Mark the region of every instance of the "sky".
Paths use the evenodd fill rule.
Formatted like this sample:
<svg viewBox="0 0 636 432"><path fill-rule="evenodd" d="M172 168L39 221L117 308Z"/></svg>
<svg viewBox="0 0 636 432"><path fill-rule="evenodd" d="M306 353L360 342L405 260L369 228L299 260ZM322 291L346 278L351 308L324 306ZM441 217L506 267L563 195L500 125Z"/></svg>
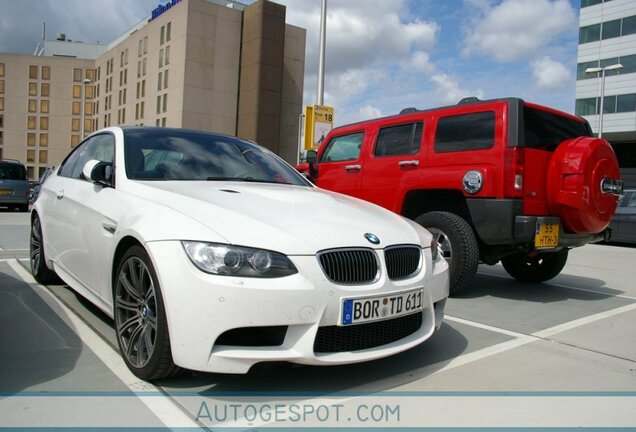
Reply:
<svg viewBox="0 0 636 432"><path fill-rule="evenodd" d="M325 104L335 107L335 125L396 113L405 107L428 108L457 103L462 97L475 96L480 98L517 97L570 112L574 111L579 0L328 0L325 89ZM0 52L32 54L42 35L42 21L46 22L47 39L53 39L57 33L64 33L72 40L109 43L148 15L160 2L156 0L0 0ZM287 23L307 29L304 104L316 104L320 0L276 0L286 5Z"/></svg>

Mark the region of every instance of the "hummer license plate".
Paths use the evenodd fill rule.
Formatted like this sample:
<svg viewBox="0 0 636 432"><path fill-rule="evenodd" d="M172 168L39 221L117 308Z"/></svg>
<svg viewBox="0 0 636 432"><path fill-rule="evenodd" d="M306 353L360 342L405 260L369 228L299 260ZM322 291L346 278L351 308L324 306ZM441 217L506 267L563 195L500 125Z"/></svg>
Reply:
<svg viewBox="0 0 636 432"><path fill-rule="evenodd" d="M543 249L554 248L558 246L559 238L559 224L538 223L536 224L535 245L536 249Z"/></svg>

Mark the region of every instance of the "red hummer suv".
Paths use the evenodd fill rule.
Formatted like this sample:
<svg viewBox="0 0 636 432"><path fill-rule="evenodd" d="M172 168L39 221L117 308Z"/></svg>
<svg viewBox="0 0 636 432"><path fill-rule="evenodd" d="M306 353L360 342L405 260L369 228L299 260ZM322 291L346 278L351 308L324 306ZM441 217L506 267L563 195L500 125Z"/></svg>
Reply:
<svg viewBox="0 0 636 432"><path fill-rule="evenodd" d="M398 115L351 124L333 129L317 152L308 152L309 176L320 187L370 201L418 222L435 235L451 270L451 294L456 293L472 284L479 262L494 264L500 261L510 275L521 281L540 282L556 277L565 265L569 249L609 238L610 232L607 227L617 207L617 198L623 187L615 154L607 141L594 137L588 123L582 118L515 98L482 101L469 97L457 105L421 111L409 107Z"/></svg>

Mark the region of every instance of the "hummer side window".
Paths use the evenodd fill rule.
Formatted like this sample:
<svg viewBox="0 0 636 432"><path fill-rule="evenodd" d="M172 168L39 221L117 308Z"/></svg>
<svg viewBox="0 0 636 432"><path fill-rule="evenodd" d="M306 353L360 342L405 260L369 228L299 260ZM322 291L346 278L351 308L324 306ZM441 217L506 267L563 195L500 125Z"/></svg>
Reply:
<svg viewBox="0 0 636 432"><path fill-rule="evenodd" d="M379 132L374 152L374 156L382 157L383 156L391 156L415 154L419 151L422 136L423 122L411 123L381 128Z"/></svg>
<svg viewBox="0 0 636 432"><path fill-rule="evenodd" d="M476 150L491 148L494 144L495 132L495 113L490 111L442 117L438 121L436 132L434 148L437 153Z"/></svg>
<svg viewBox="0 0 636 432"><path fill-rule="evenodd" d="M321 158L320 162L334 162L354 160L358 159L363 140L364 134L363 132L346 135L333 138L329 143Z"/></svg>

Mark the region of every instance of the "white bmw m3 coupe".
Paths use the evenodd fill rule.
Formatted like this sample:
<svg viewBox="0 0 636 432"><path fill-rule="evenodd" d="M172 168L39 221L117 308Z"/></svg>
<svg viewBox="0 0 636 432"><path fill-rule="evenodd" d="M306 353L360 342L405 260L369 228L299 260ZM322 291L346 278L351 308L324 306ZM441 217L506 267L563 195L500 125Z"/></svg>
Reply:
<svg viewBox="0 0 636 432"><path fill-rule="evenodd" d="M207 372L245 373L258 362L283 361L314 365L349 364L388 356L421 344L441 326L448 289L448 268L429 232L418 225L378 206L317 188L273 153L251 142L223 135L181 129L112 127L92 134L70 153L42 187L32 212L31 268L36 281L47 284L57 277L113 318L121 355L132 372L147 381L173 375L183 368Z"/></svg>

